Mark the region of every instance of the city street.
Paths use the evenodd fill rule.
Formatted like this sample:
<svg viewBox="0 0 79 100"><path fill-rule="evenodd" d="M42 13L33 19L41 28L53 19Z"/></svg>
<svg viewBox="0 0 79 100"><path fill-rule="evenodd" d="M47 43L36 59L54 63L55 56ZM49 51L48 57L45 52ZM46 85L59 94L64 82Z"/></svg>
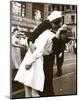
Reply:
<svg viewBox="0 0 79 100"><path fill-rule="evenodd" d="M65 52L64 63L62 69L63 69L63 73L61 77L57 77L56 74L56 70L57 72L56 64L54 67L54 76L52 77L54 77L53 81L54 87L55 96L69 95L73 95L77 94L77 75L76 77L77 73L77 66L76 62L77 64L76 60L77 62L76 58L76 54L72 53L69 53ZM13 87L12 92L13 90L12 94L12 98L20 98L24 97L24 86L23 85L16 82L13 82L12 85Z"/></svg>
<svg viewBox="0 0 79 100"><path fill-rule="evenodd" d="M77 78L76 73L77 75L76 71L77 73L76 69L77 65L76 64L76 55L72 53L65 53L65 57L64 62L62 69L63 71L63 75L61 77L57 77L56 74L56 70L57 70L55 65L54 67L54 79L53 84L54 82L54 87L55 95L69 95L76 94L77 89L76 91L77 85L77 81L76 83Z"/></svg>

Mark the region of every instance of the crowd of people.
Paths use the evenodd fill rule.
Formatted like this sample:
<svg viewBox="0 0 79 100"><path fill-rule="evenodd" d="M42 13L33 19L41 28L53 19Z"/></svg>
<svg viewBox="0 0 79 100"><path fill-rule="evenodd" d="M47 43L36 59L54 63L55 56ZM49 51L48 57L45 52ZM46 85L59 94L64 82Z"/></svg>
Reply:
<svg viewBox="0 0 79 100"><path fill-rule="evenodd" d="M18 69L18 70L14 79L14 81L17 81L23 84L24 84L25 92L25 97L32 97L47 96L51 96L55 95L54 91L53 82L53 69L55 58L56 56L57 70L57 75L58 77L62 75L62 67L64 60L64 54L65 44L69 42L71 39L70 40L69 35L65 35L68 34L68 26L63 23L62 14L62 12L60 11L54 11L46 18L48 19L44 20L40 25L39 24L33 32L28 32L30 33L26 36L24 33L20 32L18 28L15 28L13 32L12 39L12 61L16 69L17 67ZM26 48L25 54L22 59L21 57L21 48Z"/></svg>
<svg viewBox="0 0 79 100"><path fill-rule="evenodd" d="M76 39L71 39L66 45L66 51L68 52L75 53L76 55L77 51L77 45L76 47L77 43Z"/></svg>

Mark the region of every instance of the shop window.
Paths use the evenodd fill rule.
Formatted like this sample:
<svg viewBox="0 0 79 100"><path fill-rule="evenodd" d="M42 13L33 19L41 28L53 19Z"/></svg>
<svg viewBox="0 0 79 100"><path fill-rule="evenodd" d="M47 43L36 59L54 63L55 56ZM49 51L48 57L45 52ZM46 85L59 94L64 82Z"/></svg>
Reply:
<svg viewBox="0 0 79 100"><path fill-rule="evenodd" d="M53 5L50 5L49 8L49 12L53 11Z"/></svg>
<svg viewBox="0 0 79 100"><path fill-rule="evenodd" d="M22 17L26 16L26 12L25 9L26 11L26 6L25 5L21 5L21 15Z"/></svg>
<svg viewBox="0 0 79 100"><path fill-rule="evenodd" d="M64 15L62 18L64 24Z"/></svg>
<svg viewBox="0 0 79 100"><path fill-rule="evenodd" d="M20 2L12 2L12 14L20 16L23 16L23 18L26 14L26 10L25 12L26 8L26 5Z"/></svg>
<svg viewBox="0 0 79 100"><path fill-rule="evenodd" d="M33 3L32 6L32 17L34 20L36 15L36 18L38 15L38 18L35 19L40 19L42 20L44 16L44 4L38 3Z"/></svg>
<svg viewBox="0 0 79 100"><path fill-rule="evenodd" d="M75 6L73 4L72 9L73 10L75 10Z"/></svg>
<svg viewBox="0 0 79 100"><path fill-rule="evenodd" d="M68 11L70 9L70 5L67 5L66 8Z"/></svg>
<svg viewBox="0 0 79 100"><path fill-rule="evenodd" d="M58 9L57 5L54 5L54 10L58 10Z"/></svg>
<svg viewBox="0 0 79 100"><path fill-rule="evenodd" d="M73 14L71 17L71 23L74 24L75 22L75 16Z"/></svg>
<svg viewBox="0 0 79 100"><path fill-rule="evenodd" d="M12 2L12 14L21 16L21 4L17 2Z"/></svg>
<svg viewBox="0 0 79 100"><path fill-rule="evenodd" d="M64 5L62 5L62 11L64 11Z"/></svg>
<svg viewBox="0 0 79 100"><path fill-rule="evenodd" d="M41 11L40 10L36 10L35 13L34 19L38 21L41 20Z"/></svg>

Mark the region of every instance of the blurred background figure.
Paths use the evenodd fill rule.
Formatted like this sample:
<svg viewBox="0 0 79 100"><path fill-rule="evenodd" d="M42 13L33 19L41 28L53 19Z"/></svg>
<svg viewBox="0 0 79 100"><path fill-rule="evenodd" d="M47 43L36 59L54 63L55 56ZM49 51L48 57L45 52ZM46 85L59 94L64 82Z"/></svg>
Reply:
<svg viewBox="0 0 79 100"><path fill-rule="evenodd" d="M13 78L11 79L14 79L15 76L17 71L18 71L20 65L23 59L28 48L28 42L27 44L28 37L25 35L26 34L20 31L20 27L16 26L18 27L14 28L12 36L12 51L11 49L12 55L12 59L11 57L12 61L12 70L13 68L12 72L12 76Z"/></svg>
<svg viewBox="0 0 79 100"><path fill-rule="evenodd" d="M74 39L73 48L75 54L77 54L77 39Z"/></svg>
<svg viewBox="0 0 79 100"><path fill-rule="evenodd" d="M21 37L20 41L21 49L21 61L22 61L28 49L28 38L26 34L27 33L21 32Z"/></svg>
<svg viewBox="0 0 79 100"><path fill-rule="evenodd" d="M21 63L21 53L19 45L20 41L19 36L20 32L18 27L13 30L12 41L12 57L13 67L16 69L18 69ZM18 58L18 59L17 60L17 58Z"/></svg>
<svg viewBox="0 0 79 100"><path fill-rule="evenodd" d="M56 34L59 34L59 39L55 39L55 40L53 40L53 50L54 50L53 55L55 55L53 56L54 58L53 59L55 61L55 57L56 57L56 65L57 65L57 75L58 77L62 75L62 66L64 62L64 50L65 50L65 44L68 43L71 40L71 38L69 38L72 34L71 30L68 29L68 26L66 24L63 24L63 26L59 29ZM59 33L60 33L60 34Z"/></svg>

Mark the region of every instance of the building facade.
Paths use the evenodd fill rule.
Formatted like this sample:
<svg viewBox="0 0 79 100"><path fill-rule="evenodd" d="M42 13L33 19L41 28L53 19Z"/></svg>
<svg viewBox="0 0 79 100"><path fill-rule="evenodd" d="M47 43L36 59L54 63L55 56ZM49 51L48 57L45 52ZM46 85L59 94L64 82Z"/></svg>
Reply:
<svg viewBox="0 0 79 100"><path fill-rule="evenodd" d="M25 32L29 31L33 31L33 28L37 26L39 24L44 20L45 20L50 13L55 10L57 10L62 11L63 15L63 20L64 24L66 24L71 28L73 33L73 37L76 38L77 30L77 6L75 5L68 5L56 4L52 4L48 3L50 4L42 3L36 3L20 2L11 2L11 23L12 27L11 27L12 29L17 26L20 26L22 31L27 31ZM38 11L39 13L37 13ZM36 15L38 14L38 16ZM39 16L39 18L37 17Z"/></svg>

